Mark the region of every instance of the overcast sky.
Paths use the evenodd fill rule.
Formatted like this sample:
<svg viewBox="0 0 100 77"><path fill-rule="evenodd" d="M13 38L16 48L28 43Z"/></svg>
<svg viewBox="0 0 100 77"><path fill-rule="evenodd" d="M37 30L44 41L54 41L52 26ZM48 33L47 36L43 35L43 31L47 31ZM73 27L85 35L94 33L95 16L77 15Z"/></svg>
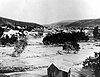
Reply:
<svg viewBox="0 0 100 77"><path fill-rule="evenodd" d="M68 20L80 19L87 18L100 18L100 0L0 0L0 15L1 17L5 17L15 19L17 20L28 21L41 24L47 24L59 21Z"/></svg>

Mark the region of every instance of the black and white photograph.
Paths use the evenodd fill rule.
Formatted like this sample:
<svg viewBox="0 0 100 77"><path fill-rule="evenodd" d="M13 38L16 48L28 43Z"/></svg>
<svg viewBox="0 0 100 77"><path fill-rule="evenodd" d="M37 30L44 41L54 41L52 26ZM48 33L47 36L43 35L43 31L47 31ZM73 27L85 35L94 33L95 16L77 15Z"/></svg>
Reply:
<svg viewBox="0 0 100 77"><path fill-rule="evenodd" d="M100 0L0 0L0 77L100 77Z"/></svg>

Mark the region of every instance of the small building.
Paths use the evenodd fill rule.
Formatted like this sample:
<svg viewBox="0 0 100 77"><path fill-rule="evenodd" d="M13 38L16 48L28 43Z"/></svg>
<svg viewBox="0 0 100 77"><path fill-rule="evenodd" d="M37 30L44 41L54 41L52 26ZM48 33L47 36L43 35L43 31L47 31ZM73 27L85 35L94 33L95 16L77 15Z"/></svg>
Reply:
<svg viewBox="0 0 100 77"><path fill-rule="evenodd" d="M70 72L68 70L67 72L62 70L58 69L58 67L57 67L53 64L51 64L49 68L47 70L48 77L70 77Z"/></svg>

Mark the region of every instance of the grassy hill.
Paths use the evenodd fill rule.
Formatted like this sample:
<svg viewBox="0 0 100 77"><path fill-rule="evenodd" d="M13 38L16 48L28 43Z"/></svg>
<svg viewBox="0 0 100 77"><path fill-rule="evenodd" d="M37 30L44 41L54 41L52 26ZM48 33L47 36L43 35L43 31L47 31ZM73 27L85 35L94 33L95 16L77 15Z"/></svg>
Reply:
<svg viewBox="0 0 100 77"><path fill-rule="evenodd" d="M73 22L77 21L75 20L66 20L64 21L56 22L51 24L45 25L45 26L53 28L57 28L57 27L61 28L68 25Z"/></svg>
<svg viewBox="0 0 100 77"><path fill-rule="evenodd" d="M2 17L0 17L0 26L10 23L13 25L17 24L15 25L18 26L19 25L25 27L26 26L30 26L34 28L46 27L55 28L60 27L58 28L71 27L94 27L98 25L99 27L100 25L100 19L91 19L77 20L67 20L53 23L52 24L42 25L36 23L28 22L19 21L15 20Z"/></svg>
<svg viewBox="0 0 100 77"><path fill-rule="evenodd" d="M47 25L50 27L56 27L54 28L59 27L59 28L66 27L94 27L98 25L100 28L100 19L86 19L82 20L74 20L70 21L72 20L68 21L63 21L51 24Z"/></svg>
<svg viewBox="0 0 100 77"><path fill-rule="evenodd" d="M13 25L17 24L16 25L16 26L19 25L20 26L24 26L22 27L26 26L30 26L34 28L38 28L43 27L42 25L35 23L26 22L14 20L2 17L0 17L0 26L10 23Z"/></svg>
<svg viewBox="0 0 100 77"><path fill-rule="evenodd" d="M79 20L75 22L71 23L64 27L70 27L72 26L77 27L93 27L98 25L99 27L100 23L100 19L88 19L84 20Z"/></svg>

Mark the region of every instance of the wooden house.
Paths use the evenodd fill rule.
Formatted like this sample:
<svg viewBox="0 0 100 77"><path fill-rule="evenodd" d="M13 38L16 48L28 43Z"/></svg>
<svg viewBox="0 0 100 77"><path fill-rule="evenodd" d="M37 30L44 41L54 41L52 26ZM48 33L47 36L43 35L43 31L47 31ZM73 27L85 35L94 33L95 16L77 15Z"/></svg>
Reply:
<svg viewBox="0 0 100 77"><path fill-rule="evenodd" d="M48 69L47 68L48 77L71 77L69 76L70 74L70 73L59 69L53 64L52 63Z"/></svg>

